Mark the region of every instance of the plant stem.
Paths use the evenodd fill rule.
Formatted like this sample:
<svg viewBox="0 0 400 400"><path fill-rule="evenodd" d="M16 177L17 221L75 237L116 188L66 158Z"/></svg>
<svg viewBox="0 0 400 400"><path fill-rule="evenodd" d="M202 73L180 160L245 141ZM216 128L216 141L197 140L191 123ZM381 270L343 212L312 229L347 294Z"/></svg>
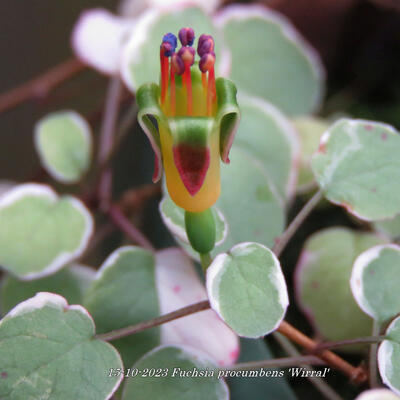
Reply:
<svg viewBox="0 0 400 400"><path fill-rule="evenodd" d="M318 189L318 185L316 181L312 181L308 183L306 183L297 187L296 192L297 195L303 195L315 190Z"/></svg>
<svg viewBox="0 0 400 400"><path fill-rule="evenodd" d="M104 166L108 164L111 160L115 154L118 149L120 144L136 119L137 115L138 109L136 102L133 102L132 106L130 106L128 111L124 114L117 128L115 137L114 138L114 142L104 161Z"/></svg>
<svg viewBox="0 0 400 400"><path fill-rule="evenodd" d="M133 225L121 211L118 206L114 205L110 205L108 209L108 214L110 218L116 226L128 236L133 242L138 244L143 247L153 252L156 250L151 243L144 234Z"/></svg>
<svg viewBox="0 0 400 400"><path fill-rule="evenodd" d="M315 347L315 352L319 352L323 350L337 348L354 345L365 344L375 344L380 342L386 339L386 337L384 336L371 336L367 337L364 337L352 339L343 340L339 341L325 342L318 344L316 348Z"/></svg>
<svg viewBox="0 0 400 400"><path fill-rule="evenodd" d="M200 255L200 259L203 272L206 273L207 269L210 265L212 261L212 258L210 253L206 253L202 254L203 253L199 253Z"/></svg>
<svg viewBox="0 0 400 400"><path fill-rule="evenodd" d="M306 364L325 365L326 363L319 358L315 356L298 356L294 357L289 357L281 358L250 362L243 363L239 363L227 368L222 368L218 370L225 370L229 371L234 370L253 370L263 368L282 368L294 366L300 366Z"/></svg>
<svg viewBox="0 0 400 400"><path fill-rule="evenodd" d="M378 345L376 342L371 344L370 348L369 359L369 379L370 387L372 388L376 388L380 386L379 384L377 364L377 351ZM372 336L377 336L380 334L380 330L381 326L380 322L376 320L373 321Z"/></svg>
<svg viewBox="0 0 400 400"><path fill-rule="evenodd" d="M109 341L117 339L146 330L185 316L205 310L209 309L210 305L208 299L188 306L172 312L150 320L146 321L124 328L112 331L107 333L96 335L97 338L102 340Z"/></svg>
<svg viewBox="0 0 400 400"><path fill-rule="evenodd" d="M99 208L106 212L111 202L112 176L111 169L107 166L105 168L105 163L113 146L116 125L123 86L119 78L118 77L114 77L110 80L107 92L103 118L100 131L98 154L98 161L101 173L99 181L98 192Z"/></svg>
<svg viewBox="0 0 400 400"><path fill-rule="evenodd" d="M208 299L188 306L150 320L142 322L137 324L98 335L96 337L106 341L110 341L124 337L161 325L170 321L190 315L211 308ZM313 356L329 364L345 373L356 383L364 383L367 379L365 372L362 368L354 367L338 356L327 349L321 353ZM292 340L301 345L311 352L313 352L317 346L317 343L284 321L283 321L277 330ZM311 363L303 360L302 363Z"/></svg>
<svg viewBox="0 0 400 400"><path fill-rule="evenodd" d="M277 256L279 256L296 231L299 227L304 221L321 199L323 195L321 190L318 190L308 202L304 206L287 228L283 234L277 239L275 244L272 250Z"/></svg>
<svg viewBox="0 0 400 400"><path fill-rule="evenodd" d="M317 354L319 357L335 368L343 372L350 377L351 380L358 384L364 383L367 379L367 376L363 368L353 366L343 359L334 353L328 350L325 350ZM316 348L318 347L318 343L308 337L285 321L284 320L278 328L278 331L293 341L306 349L310 352L314 353Z"/></svg>
<svg viewBox="0 0 400 400"><path fill-rule="evenodd" d="M331 400L342 400L341 396L337 393L327 384L325 380L320 377L313 377L311 376L307 378L310 382L326 399ZM299 357L300 355L299 351L296 348L285 336L278 332L274 332L273 335L274 337L285 351L289 355L293 357ZM308 371L314 371L314 369L309 365L304 364L300 365Z"/></svg>
<svg viewBox="0 0 400 400"><path fill-rule="evenodd" d="M0 113L10 109L32 98L42 98L48 95L55 88L70 78L87 68L82 62L74 58L72 58L63 62L33 79L0 95Z"/></svg>
<svg viewBox="0 0 400 400"><path fill-rule="evenodd" d="M113 144L117 118L118 116L119 104L122 93L122 84L119 78L115 77L110 79L107 91L106 100L104 108L104 114L100 132L98 155L98 161L101 166L107 158L109 152L112 148Z"/></svg>

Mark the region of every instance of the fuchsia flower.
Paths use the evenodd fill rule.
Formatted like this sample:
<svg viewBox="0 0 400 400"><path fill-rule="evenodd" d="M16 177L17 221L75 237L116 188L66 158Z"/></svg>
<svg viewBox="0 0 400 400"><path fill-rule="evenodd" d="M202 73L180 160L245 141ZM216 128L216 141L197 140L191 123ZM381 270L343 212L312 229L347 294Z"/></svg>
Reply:
<svg viewBox="0 0 400 400"><path fill-rule="evenodd" d="M202 34L197 42L197 52L200 58L196 62L196 51L192 46L195 41L195 34L192 28L182 28L179 32L179 37L182 47L177 51L177 37L171 33L164 35L160 48L161 79L159 85L152 83L142 85L137 91L138 113L139 122L149 138L156 156L153 180L158 181L162 175L162 165L165 171L167 187L171 197L177 205L191 212L201 212L211 207L218 199L220 192L220 157L224 163L229 163L228 155L239 119L239 111L236 99L236 88L232 82L224 78L215 79L215 67L214 39L209 35Z"/></svg>

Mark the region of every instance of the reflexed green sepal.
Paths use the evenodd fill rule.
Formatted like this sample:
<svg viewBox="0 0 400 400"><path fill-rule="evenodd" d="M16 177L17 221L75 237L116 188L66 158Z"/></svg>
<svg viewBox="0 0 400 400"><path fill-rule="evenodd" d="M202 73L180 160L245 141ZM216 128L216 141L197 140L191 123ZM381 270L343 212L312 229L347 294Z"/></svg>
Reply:
<svg viewBox="0 0 400 400"><path fill-rule="evenodd" d="M168 124L159 105L159 88L157 84L152 83L143 85L137 90L136 98L139 110L138 113L138 121L148 138L155 153L155 166L153 180L155 183L159 180L162 174L162 163L160 139L159 132L152 119L156 121L159 124Z"/></svg>
<svg viewBox="0 0 400 400"><path fill-rule="evenodd" d="M233 142L236 131L240 118L240 112L236 97L237 89L233 82L224 78L218 78L216 81L216 88L218 105L216 118L217 122L220 127L220 152L222 161L229 164L229 152Z"/></svg>
<svg viewBox="0 0 400 400"><path fill-rule="evenodd" d="M214 247L215 243L216 231L216 227L214 217L211 208L208 209L202 212L195 213L186 211L185 214L185 225L188 238L190 243L194 250L201 254L209 253Z"/></svg>

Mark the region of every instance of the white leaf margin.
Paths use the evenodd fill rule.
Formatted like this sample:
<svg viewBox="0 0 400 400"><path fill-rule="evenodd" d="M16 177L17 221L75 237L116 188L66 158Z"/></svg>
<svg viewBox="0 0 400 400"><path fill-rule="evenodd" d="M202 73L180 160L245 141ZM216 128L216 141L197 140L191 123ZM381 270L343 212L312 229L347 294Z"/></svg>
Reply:
<svg viewBox="0 0 400 400"><path fill-rule="evenodd" d="M378 363L378 367L383 383L387 385L393 392L400 396L400 381L397 388L395 387L390 380L390 376L393 370L392 362L393 348L393 340L384 340L381 344L378 349L377 357ZM385 334L389 335L391 330L396 329L400 329L395 325L400 324L400 317L396 317L390 324L387 329Z"/></svg>
<svg viewBox="0 0 400 400"><path fill-rule="evenodd" d="M324 197L331 203L345 208L347 212L355 216L360 220L369 222L394 218L396 215L378 219L369 217L359 213L350 206L340 201L333 199L325 193L328 189L333 175L337 167L344 158L351 153L360 149L355 147L359 145L357 134L351 131L350 128L358 127L360 125L370 125L373 127L377 127L385 130L385 133L396 136L397 137L399 133L394 127L389 124L369 120L345 118L340 118L333 123L323 134L321 137L318 149L314 153L311 158L311 167L315 180L320 188L324 191ZM323 174L322 183L318 178L313 167L313 160L318 156L325 153L332 135L332 131L337 128L338 125L347 123L348 125L346 132L352 141L341 153L334 155L338 157L334 160L330 161L330 165L326 169Z"/></svg>
<svg viewBox="0 0 400 400"><path fill-rule="evenodd" d="M225 322L218 298L219 284L224 273L228 267L229 263L225 263L231 258L233 253L241 252L241 256L254 251L255 246L259 249L266 250L272 257L276 268L269 277L278 291L278 300L283 310L281 318L276 323L273 328L257 336L245 336L236 332L239 336L253 338L254 339L265 336L276 330L284 319L289 302L287 287L283 273L279 261L273 252L265 246L261 244L253 242L243 242L232 247L228 254L224 253L219 254L213 261L207 270L206 277L206 287L211 307ZM214 287L218 287L215 290L218 296L213 296Z"/></svg>
<svg viewBox="0 0 400 400"><path fill-rule="evenodd" d="M364 294L363 279L364 272L367 267L375 260L380 257L381 252L387 249L391 249L400 252L400 246L393 244L384 244L382 245L378 245L371 248L360 254L356 259L354 263L350 280L350 285L354 298L359 306L365 313L371 317L376 320L380 319L368 301Z"/></svg>
<svg viewBox="0 0 400 400"><path fill-rule="evenodd" d="M148 32L165 14L181 12L189 8L195 8L205 12L204 6L199 4L201 1L183 1L177 4L170 4L163 6L148 9L141 14L130 34L129 38L123 47L122 52L120 68L120 72L122 79L130 91L135 92L138 87L138 84L132 75L131 70L132 65L136 65L141 63L140 50L148 38ZM220 48L220 55L217 67L218 76L228 76L230 68L231 60L230 52L221 39ZM217 33L220 34L218 26L214 25ZM154 77L154 81L158 81L158 77Z"/></svg>
<svg viewBox="0 0 400 400"><path fill-rule="evenodd" d="M34 130L34 144L40 158L42 164L50 175L55 179L66 184L72 184L77 182L81 179L72 179L66 176L60 171L56 169L49 163L44 155L45 152L42 146L40 138L42 127L50 119L58 117L68 117L73 122L80 132L87 146L89 158L90 159L93 149L92 131L86 119L74 110L67 110L63 111L59 111L48 114L39 120L36 124ZM82 171L84 174L86 171Z"/></svg>
<svg viewBox="0 0 400 400"><path fill-rule="evenodd" d="M134 16L138 15L146 9L150 7L154 8L163 9L172 9L183 4L189 6L194 6L201 7L205 12L210 13L216 10L221 4L221 0L124 0L120 6L120 10L123 15L130 16Z"/></svg>
<svg viewBox="0 0 400 400"><path fill-rule="evenodd" d="M298 48L301 50L310 66L319 85L320 90L316 92L315 97L313 102L314 106L312 111L316 111L320 108L325 92L324 85L326 77L326 73L318 53L294 27L292 23L284 15L261 5L238 5L227 6L214 15L214 24L221 32L226 24L233 20L237 21L255 18L259 18L274 24L278 27L284 36Z"/></svg>
<svg viewBox="0 0 400 400"><path fill-rule="evenodd" d="M146 253L151 256L152 253L145 249L137 246L128 245L122 246L116 249L111 253L109 255L98 270L95 275L95 281L100 281L103 277L105 272L109 269L115 266L118 262L120 257L124 255L129 253L133 255L136 253Z"/></svg>
<svg viewBox="0 0 400 400"><path fill-rule="evenodd" d="M18 279L25 280L29 280L36 279L50 275L57 271L70 262L82 255L94 231L94 224L93 217L80 200L72 196L63 196L62 198L67 199L71 204L83 217L85 222L86 228L83 233L79 246L72 252L62 252L44 269L40 272L33 273L22 276L18 276ZM25 197L45 197L55 204L60 198L54 190L46 185L30 183L19 185L9 190L3 195L0 198L0 211L12 205L19 200Z"/></svg>
<svg viewBox="0 0 400 400"><path fill-rule="evenodd" d="M126 40L134 28L136 23L136 19L119 17L107 10L102 8L97 8L83 11L73 29L71 40L71 46L75 54L80 60L86 64L107 75L117 75L119 72L122 50Z"/></svg>
<svg viewBox="0 0 400 400"><path fill-rule="evenodd" d="M48 292L38 292L35 296L20 303L8 312L0 321L0 327L7 320L24 315L46 307L50 307L58 309L64 312L71 311L77 311L89 319L93 336L95 333L95 324L93 319L86 309L80 305L69 305L66 299L60 295ZM121 375L113 388L107 395L105 400L109 400L121 384L124 377L122 373ZM117 350L113 346L106 342L102 341L104 343L113 351L119 360L121 366L123 365L121 357Z"/></svg>
<svg viewBox="0 0 400 400"><path fill-rule="evenodd" d="M127 87L133 92L137 90L138 85L131 73L131 65L136 65L141 63L141 59L138 55L140 49L145 43L148 36L148 32L156 22L163 14L160 10L154 9L149 9L142 13L130 35L128 40L122 51L120 69L122 79ZM158 77L154 77L154 81L156 81Z"/></svg>

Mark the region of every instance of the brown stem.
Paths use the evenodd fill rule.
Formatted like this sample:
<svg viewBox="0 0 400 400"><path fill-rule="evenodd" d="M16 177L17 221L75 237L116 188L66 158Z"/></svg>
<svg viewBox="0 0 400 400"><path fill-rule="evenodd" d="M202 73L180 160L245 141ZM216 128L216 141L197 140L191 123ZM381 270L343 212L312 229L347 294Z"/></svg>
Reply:
<svg viewBox="0 0 400 400"><path fill-rule="evenodd" d="M345 373L353 381L358 384L361 384L366 382L368 378L366 373L363 368L353 366L343 359L334 353L328 350L324 350L318 353L318 356L333 367ZM314 353L318 347L318 343L308 337L285 321L283 321L279 327L278 331L296 343L300 345L312 353Z"/></svg>
<svg viewBox="0 0 400 400"><path fill-rule="evenodd" d="M98 338L106 341L110 341L131 335L188 315L196 313L211 308L208 299L177 310L159 317L130 326L95 336ZM335 368L340 370L349 376L355 382L359 384L366 382L367 376L363 368L358 367L354 367L340 357L328 350L324 350L314 356ZM305 348L310 352L314 352L318 344L296 329L286 322L284 320L277 330L284 335ZM310 359L306 359L306 361L302 360L301 364L310 363Z"/></svg>
<svg viewBox="0 0 400 400"><path fill-rule="evenodd" d="M343 400L339 394L321 377L313 376L314 374L311 372L311 376L307 376L307 378L310 382L326 399L331 400ZM273 335L274 337L289 356L294 357L300 356L299 352L293 343L285 336L278 332L274 332ZM309 371L314 371L310 364L303 364L302 367Z"/></svg>
<svg viewBox="0 0 400 400"><path fill-rule="evenodd" d="M367 337L363 337L359 338L328 342L319 343L316 347L314 351L317 353L323 350L343 347L355 345L359 345L364 344L368 345L378 343L386 339L386 337L384 336L371 336Z"/></svg>
<svg viewBox="0 0 400 400"><path fill-rule="evenodd" d="M107 91L106 102L105 102L103 119L100 132L98 155L98 162L102 165L106 160L113 145L116 125L123 86L119 78L115 77L110 80Z"/></svg>
<svg viewBox="0 0 400 400"><path fill-rule="evenodd" d="M219 369L228 371L237 370L254 370L262 368L282 368L294 366L302 366L305 364L322 365L326 365L326 362L322 361L319 357L313 356L297 356L293 357L289 357L257 361L242 363L235 364L235 365L225 369Z"/></svg>
<svg viewBox="0 0 400 400"><path fill-rule="evenodd" d="M114 205L110 205L108 209L108 214L110 218L116 226L128 236L133 242L138 244L143 247L153 252L156 250L151 243L141 231L137 229L125 215L121 211L118 206Z"/></svg>
<svg viewBox="0 0 400 400"><path fill-rule="evenodd" d="M87 66L77 59L73 58L65 61L35 78L27 82L0 95L0 113L10 109L30 99L37 98L42 98L48 95L53 90L61 84L75 75L83 71Z"/></svg>
<svg viewBox="0 0 400 400"><path fill-rule="evenodd" d="M210 305L208 299L188 306L172 312L150 320L146 321L124 328L116 330L106 333L97 335L97 338L102 340L109 341L117 339L137 333L171 321L185 316L205 310L209 309Z"/></svg>
<svg viewBox="0 0 400 400"><path fill-rule="evenodd" d="M103 164L103 167L107 165L111 160L117 151L121 143L125 137L134 122L135 122L137 115L138 108L135 101L133 104L122 118L117 128L113 143L110 149L107 154Z"/></svg>
<svg viewBox="0 0 400 400"><path fill-rule="evenodd" d="M100 176L98 188L98 199L100 207L103 211L106 211L110 205L112 196L112 175L111 168L104 165L113 146L114 137L123 86L118 76L111 79L108 87L104 112L100 133L98 153L98 161L100 168Z"/></svg>
<svg viewBox="0 0 400 400"><path fill-rule="evenodd" d="M121 198L118 202L122 212L128 215L133 211L140 210L147 201L151 198L161 195L161 184L154 184L150 183L152 184L147 184L127 190L123 194Z"/></svg>
<svg viewBox="0 0 400 400"><path fill-rule="evenodd" d="M272 250L277 256L279 256L287 244L299 227L304 221L321 199L323 195L319 189L313 196L304 206L293 220L286 229L284 233L277 239L275 244Z"/></svg>
<svg viewBox="0 0 400 400"><path fill-rule="evenodd" d="M108 236L113 233L116 229L115 225L110 222L104 224L98 228L89 243L81 259L87 259L87 258L91 253L91 252L95 250L99 244L103 242L107 237Z"/></svg>
<svg viewBox="0 0 400 400"><path fill-rule="evenodd" d="M370 388L377 388L380 384L378 376L377 357L378 344L376 342L371 344L370 348L369 361L369 378ZM380 334L381 326L380 322L374 319L373 324L372 335L377 336Z"/></svg>

